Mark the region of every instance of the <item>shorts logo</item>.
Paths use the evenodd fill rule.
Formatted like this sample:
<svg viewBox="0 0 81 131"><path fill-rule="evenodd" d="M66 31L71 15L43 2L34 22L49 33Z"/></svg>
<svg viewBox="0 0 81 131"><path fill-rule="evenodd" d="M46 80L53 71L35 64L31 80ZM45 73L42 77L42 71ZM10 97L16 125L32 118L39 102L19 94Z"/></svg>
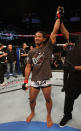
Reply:
<svg viewBox="0 0 81 131"><path fill-rule="evenodd" d="M40 86L47 83L46 82L45 80L43 81L39 81L35 82L36 85L40 85Z"/></svg>

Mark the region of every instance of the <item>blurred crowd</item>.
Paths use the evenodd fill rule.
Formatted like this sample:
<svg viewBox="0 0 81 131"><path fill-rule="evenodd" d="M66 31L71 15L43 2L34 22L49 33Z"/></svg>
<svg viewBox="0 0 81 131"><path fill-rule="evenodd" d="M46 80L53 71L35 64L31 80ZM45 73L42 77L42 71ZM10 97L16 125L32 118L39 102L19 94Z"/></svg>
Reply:
<svg viewBox="0 0 81 131"><path fill-rule="evenodd" d="M12 43L10 43L6 46L4 46L1 42L0 45L0 85L4 85L5 84L4 80L4 76L6 76L7 79L9 79L11 75L16 78L17 78L17 73L18 75L17 68L17 55L16 48L13 47ZM25 58L27 57L28 53L28 51L33 49L33 46L30 46L30 47L26 45L28 44L24 43L23 43L21 48L20 49L20 53L18 54L19 56L18 55L20 62L21 73L22 73L24 77L24 73L25 65L26 65Z"/></svg>

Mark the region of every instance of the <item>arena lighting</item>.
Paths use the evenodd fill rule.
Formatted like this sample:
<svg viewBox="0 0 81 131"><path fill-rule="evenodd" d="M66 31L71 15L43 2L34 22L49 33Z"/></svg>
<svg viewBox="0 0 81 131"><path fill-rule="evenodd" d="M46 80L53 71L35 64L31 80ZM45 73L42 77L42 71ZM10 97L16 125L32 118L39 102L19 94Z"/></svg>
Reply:
<svg viewBox="0 0 81 131"><path fill-rule="evenodd" d="M40 19L38 19L32 18L32 23L40 23Z"/></svg>
<svg viewBox="0 0 81 131"><path fill-rule="evenodd" d="M16 38L19 37L23 38L26 37L34 37L36 35L30 35L20 34L16 34L18 35L11 33L0 33L0 39L12 39L16 37ZM81 32L71 32L74 34L81 34ZM63 34L56 34L56 36L63 36ZM51 34L47 34L47 37L51 36L49 35Z"/></svg>
<svg viewBox="0 0 81 131"><path fill-rule="evenodd" d="M15 32L12 32L5 30L1 31L0 32L0 39L3 40L13 40L14 38Z"/></svg>
<svg viewBox="0 0 81 131"><path fill-rule="evenodd" d="M15 35L13 36L20 37L34 37L36 35L30 35L18 34L19 35Z"/></svg>
<svg viewBox="0 0 81 131"><path fill-rule="evenodd" d="M80 17L71 17L70 20L70 22L80 22Z"/></svg>

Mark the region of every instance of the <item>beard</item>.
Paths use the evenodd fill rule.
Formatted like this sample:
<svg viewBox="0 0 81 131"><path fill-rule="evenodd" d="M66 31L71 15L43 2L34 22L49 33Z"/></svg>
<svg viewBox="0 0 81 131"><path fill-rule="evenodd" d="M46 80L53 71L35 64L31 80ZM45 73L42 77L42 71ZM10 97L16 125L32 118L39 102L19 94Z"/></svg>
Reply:
<svg viewBox="0 0 81 131"><path fill-rule="evenodd" d="M43 44L43 42L39 42L41 43L36 43L37 46L39 46Z"/></svg>

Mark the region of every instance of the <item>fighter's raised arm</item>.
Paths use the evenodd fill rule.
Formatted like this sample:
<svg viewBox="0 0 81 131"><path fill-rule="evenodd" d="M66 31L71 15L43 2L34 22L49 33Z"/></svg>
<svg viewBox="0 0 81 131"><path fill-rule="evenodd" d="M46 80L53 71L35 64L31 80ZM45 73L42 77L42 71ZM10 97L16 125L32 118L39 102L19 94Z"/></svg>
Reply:
<svg viewBox="0 0 81 131"><path fill-rule="evenodd" d="M51 33L50 38L52 42L52 44L55 44L56 42L56 34L57 34L60 27L60 19L57 19L55 22L53 30Z"/></svg>
<svg viewBox="0 0 81 131"><path fill-rule="evenodd" d="M52 31L50 37L51 41L52 39L52 44L55 44L56 40L56 36L59 30L61 21L61 17L62 17L64 12L62 11L64 11L62 7L59 6L57 9L55 19L56 20Z"/></svg>
<svg viewBox="0 0 81 131"><path fill-rule="evenodd" d="M59 27L61 31L63 35L64 35L68 42L69 40L69 32L68 31L65 27L62 21L62 20L64 13L64 8L60 6L57 8L56 17L56 19L53 30L50 36L51 41L52 39L52 44L55 44L56 40L56 34L58 33Z"/></svg>
<svg viewBox="0 0 81 131"><path fill-rule="evenodd" d="M67 29L65 27L63 23L60 24L60 29L62 33L66 39L68 42L69 40L69 33Z"/></svg>
<svg viewBox="0 0 81 131"><path fill-rule="evenodd" d="M61 32L67 40L68 42L69 40L69 32L66 28L63 22L64 12L64 7L59 6L57 9L57 15L58 17L56 18L60 17L60 27ZM60 14L62 15L60 16L59 14ZM60 13L60 12L61 12L62 13Z"/></svg>

